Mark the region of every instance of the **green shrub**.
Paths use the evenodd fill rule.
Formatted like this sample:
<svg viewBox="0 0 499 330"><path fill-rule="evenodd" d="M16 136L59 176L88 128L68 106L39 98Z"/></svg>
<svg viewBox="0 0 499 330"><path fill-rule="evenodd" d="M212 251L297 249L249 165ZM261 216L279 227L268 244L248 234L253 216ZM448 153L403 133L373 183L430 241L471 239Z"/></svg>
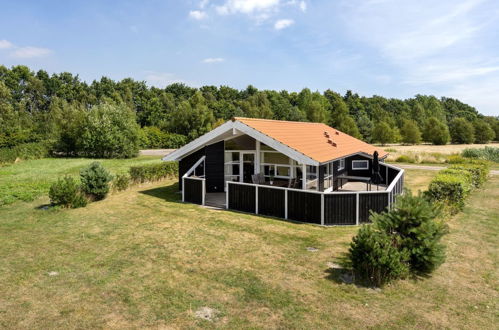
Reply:
<svg viewBox="0 0 499 330"><path fill-rule="evenodd" d="M129 171L132 182L137 183L142 183L146 182L157 181L168 177L172 177L177 176L178 172L178 162L163 162L159 164L155 164L131 167Z"/></svg>
<svg viewBox="0 0 499 330"><path fill-rule="evenodd" d="M469 176L461 176L454 173L439 173L430 183L428 190L425 194L432 201L446 205L451 213L456 213L464 207L464 201L469 194L471 189L471 181Z"/></svg>
<svg viewBox="0 0 499 330"><path fill-rule="evenodd" d="M49 190L49 197L52 204L64 207L71 208L75 208L82 207L86 206L88 201L82 192L78 183L73 177L66 176L52 184Z"/></svg>
<svg viewBox="0 0 499 330"><path fill-rule="evenodd" d="M150 127L145 127L141 129L141 147L154 149L161 148L179 148L187 143L187 137L183 135L172 133L165 132L157 127L152 126Z"/></svg>
<svg viewBox="0 0 499 330"><path fill-rule="evenodd" d="M489 168L488 164L484 163L466 163L468 164L453 165L447 170L458 170L467 171L471 176L471 180L474 187L478 187L482 186L485 182L487 178L489 172Z"/></svg>
<svg viewBox="0 0 499 330"><path fill-rule="evenodd" d="M93 162L87 167L81 170L80 173L82 191L95 200L101 200L105 198L109 191L109 183L112 179L112 177L108 171L98 162Z"/></svg>
<svg viewBox="0 0 499 330"><path fill-rule="evenodd" d="M369 225L364 225L359 230L357 234L353 239L349 251L349 256L354 272L358 278L377 286L381 286L395 279L402 278L408 275L409 269L407 261L409 256L404 251L400 251L397 247L398 243L396 238L390 236L383 231L378 230L375 226Z"/></svg>
<svg viewBox="0 0 499 330"><path fill-rule="evenodd" d="M23 160L38 159L46 157L50 155L50 143L44 142L37 142L35 143L29 143L23 144L10 148L0 148L0 163L11 163L15 162L18 158Z"/></svg>
<svg viewBox="0 0 499 330"><path fill-rule="evenodd" d="M414 163L417 161L414 158L407 155L401 155L397 157L395 161L398 162L410 163Z"/></svg>
<svg viewBox="0 0 499 330"><path fill-rule="evenodd" d="M124 174L116 174L112 182L113 186L114 189L118 191L122 191L127 189L129 187L130 183L130 177L128 174L124 173Z"/></svg>
<svg viewBox="0 0 499 330"><path fill-rule="evenodd" d="M450 164L459 164L466 163L468 160L465 158L459 155L450 155L449 157L448 155L446 162Z"/></svg>
<svg viewBox="0 0 499 330"><path fill-rule="evenodd" d="M408 256L408 261L411 272L419 274L429 274L445 261L445 247L441 242L441 238L447 231L447 226L441 221L436 220L441 212L440 207L430 202L421 196L414 196L409 192L398 197L397 201L394 206L390 211L372 215L371 219L376 227L380 230L386 233L391 237L397 237L398 249Z"/></svg>
<svg viewBox="0 0 499 330"><path fill-rule="evenodd" d="M467 148L462 151L462 156L467 158L478 159L486 160L494 162L499 162L499 148L495 147L486 147L484 148Z"/></svg>

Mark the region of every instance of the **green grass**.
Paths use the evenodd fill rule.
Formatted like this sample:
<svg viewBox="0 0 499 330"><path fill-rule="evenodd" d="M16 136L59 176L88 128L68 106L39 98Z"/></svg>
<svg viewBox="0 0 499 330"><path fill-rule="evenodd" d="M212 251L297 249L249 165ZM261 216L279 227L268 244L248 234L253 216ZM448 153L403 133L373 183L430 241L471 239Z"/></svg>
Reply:
<svg viewBox="0 0 499 330"><path fill-rule="evenodd" d="M0 208L0 328L227 328L321 329L326 328L495 328L498 322L498 267L497 244L499 209L499 179L496 175L483 189L474 193L463 213L449 221L451 232L445 239L448 249L448 260L432 277L425 279L410 279L394 283L380 291L341 283L336 272L329 269L328 262L342 262L356 227L322 227L233 212L212 210L189 204L180 203L176 183L172 181L137 186L81 209L63 210L42 210L37 208L49 201L45 195L31 202L17 202ZM214 322L197 319L193 313L203 305L220 311ZM416 179L422 172L406 170L407 185L414 187L432 178ZM318 247L318 252L306 251L309 246ZM51 271L59 272L56 276L49 276Z"/></svg>
<svg viewBox="0 0 499 330"><path fill-rule="evenodd" d="M109 170L113 173L118 173L127 171L130 166L159 162L161 158L153 156L142 156L137 158L121 160L113 159L94 160L90 159L74 158L51 158L35 160L23 161L19 163L0 167L0 206L12 203L19 200L26 201L30 201L48 192L50 186L59 176L70 175L79 175L80 169L94 161L99 161Z"/></svg>

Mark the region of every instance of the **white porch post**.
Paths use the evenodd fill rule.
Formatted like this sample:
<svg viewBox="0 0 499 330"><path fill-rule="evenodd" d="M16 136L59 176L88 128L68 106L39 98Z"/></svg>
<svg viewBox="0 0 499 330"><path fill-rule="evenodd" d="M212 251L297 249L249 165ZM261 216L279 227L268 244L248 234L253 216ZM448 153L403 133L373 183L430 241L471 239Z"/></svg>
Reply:
<svg viewBox="0 0 499 330"><path fill-rule="evenodd" d="M258 140L256 140L256 147L255 164L255 169L254 173L256 174L260 173L261 170L260 167L261 160L260 159L261 155L260 150L260 141Z"/></svg>
<svg viewBox="0 0 499 330"><path fill-rule="evenodd" d="M307 181L306 168L306 164L302 164L302 189L305 190L307 189Z"/></svg>
<svg viewBox="0 0 499 330"><path fill-rule="evenodd" d="M320 181L319 170L319 166L316 166L316 190L319 191L320 191L320 186L319 188Z"/></svg>

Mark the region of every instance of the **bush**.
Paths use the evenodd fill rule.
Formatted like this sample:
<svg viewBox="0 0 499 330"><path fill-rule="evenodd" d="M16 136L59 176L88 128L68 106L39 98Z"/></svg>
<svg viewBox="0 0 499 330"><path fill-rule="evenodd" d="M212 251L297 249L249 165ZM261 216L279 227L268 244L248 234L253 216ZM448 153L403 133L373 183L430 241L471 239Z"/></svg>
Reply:
<svg viewBox="0 0 499 330"><path fill-rule="evenodd" d="M126 190L129 187L130 183L130 176L127 174L117 174L114 178L112 183L115 190L120 191Z"/></svg>
<svg viewBox="0 0 499 330"><path fill-rule="evenodd" d="M187 143L187 137L179 134L169 133L162 131L159 128L151 126L153 127L145 127L141 129L141 147L144 148L158 149L159 148L179 148Z"/></svg>
<svg viewBox="0 0 499 330"><path fill-rule="evenodd" d="M442 222L436 220L441 212L440 208L421 196L413 196L410 192L406 192L403 196L399 196L392 210L378 214L372 214L371 219L377 228L390 236L396 238L398 249L407 255L409 265L411 272L418 274L429 274L444 262L445 258L445 247L440 241L442 237L447 231L446 225Z"/></svg>
<svg viewBox="0 0 499 330"><path fill-rule="evenodd" d="M398 162L411 163L415 163L416 161L415 159L407 155L401 155L397 157L395 161Z"/></svg>
<svg viewBox="0 0 499 330"><path fill-rule="evenodd" d="M450 155L449 157L448 155L446 162L450 164L459 164L466 163L468 160L465 158L459 155Z"/></svg>
<svg viewBox="0 0 499 330"><path fill-rule="evenodd" d="M409 268L407 263L408 255L397 248L398 242L383 231L377 230L376 226L368 225L364 225L359 230L357 234L353 239L349 251L349 257L354 271L357 277L361 279L377 286L381 286L395 279L402 278L408 274Z"/></svg>
<svg viewBox="0 0 499 330"><path fill-rule="evenodd" d="M66 176L52 184L49 190L49 197L52 204L64 207L70 208L74 208L83 207L87 205L87 199L81 191L80 187L76 180L72 177Z"/></svg>
<svg viewBox="0 0 499 330"><path fill-rule="evenodd" d="M29 143L23 144L10 148L0 148L0 163L11 163L15 162L17 158L25 160L34 159L38 159L46 157L50 155L50 143L44 142L38 142L34 143Z"/></svg>
<svg viewBox="0 0 499 330"><path fill-rule="evenodd" d="M86 157L97 158L130 158L138 155L139 147L139 127L136 122L135 113L124 104L110 104L104 103L93 107L88 111L85 112L82 119L78 121L74 130L75 147L74 154Z"/></svg>
<svg viewBox="0 0 499 330"><path fill-rule="evenodd" d="M472 124L463 118L454 118L450 124L449 129L451 137L452 142L455 143L465 144L469 144L474 142L475 138L474 128Z"/></svg>
<svg viewBox="0 0 499 330"><path fill-rule="evenodd" d="M84 192L95 200L101 200L105 198L109 191L109 181L111 183L112 177L106 169L98 162L94 162L85 168L80 171L80 176L81 180L82 190Z"/></svg>
<svg viewBox="0 0 499 330"><path fill-rule="evenodd" d="M495 162L499 162L499 148L493 147L486 147L484 148L467 148L463 150L461 154L463 157L477 159L487 160Z"/></svg>
<svg viewBox="0 0 499 330"><path fill-rule="evenodd" d="M457 170L466 171L470 174L472 183L474 187L478 187L482 186L485 182L487 178L489 172L489 168L488 164L484 163L476 163L474 164L466 164L454 165L449 167L448 171L453 170Z"/></svg>
<svg viewBox="0 0 499 330"><path fill-rule="evenodd" d="M159 164L155 164L131 167L129 171L132 182L137 183L141 183L160 180L164 178L177 176L178 172L178 162L163 162Z"/></svg>
<svg viewBox="0 0 499 330"><path fill-rule="evenodd" d="M432 201L446 205L451 213L456 213L464 207L464 201L469 194L471 189L471 181L470 176L462 175L464 176L458 175L455 173L440 173L431 181L427 192L425 192L426 196ZM461 175L464 172L460 172Z"/></svg>

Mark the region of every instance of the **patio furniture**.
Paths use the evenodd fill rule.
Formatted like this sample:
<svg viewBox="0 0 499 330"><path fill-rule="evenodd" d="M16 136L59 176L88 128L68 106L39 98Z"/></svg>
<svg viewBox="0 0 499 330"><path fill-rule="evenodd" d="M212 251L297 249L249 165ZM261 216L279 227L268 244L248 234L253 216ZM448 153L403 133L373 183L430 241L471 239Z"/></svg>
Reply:
<svg viewBox="0 0 499 330"><path fill-rule="evenodd" d="M357 176L341 175L337 177L340 182L340 188L342 188L345 180L348 182L350 180L352 181L365 182L366 184L367 191L371 191L371 184L372 182L370 177Z"/></svg>

